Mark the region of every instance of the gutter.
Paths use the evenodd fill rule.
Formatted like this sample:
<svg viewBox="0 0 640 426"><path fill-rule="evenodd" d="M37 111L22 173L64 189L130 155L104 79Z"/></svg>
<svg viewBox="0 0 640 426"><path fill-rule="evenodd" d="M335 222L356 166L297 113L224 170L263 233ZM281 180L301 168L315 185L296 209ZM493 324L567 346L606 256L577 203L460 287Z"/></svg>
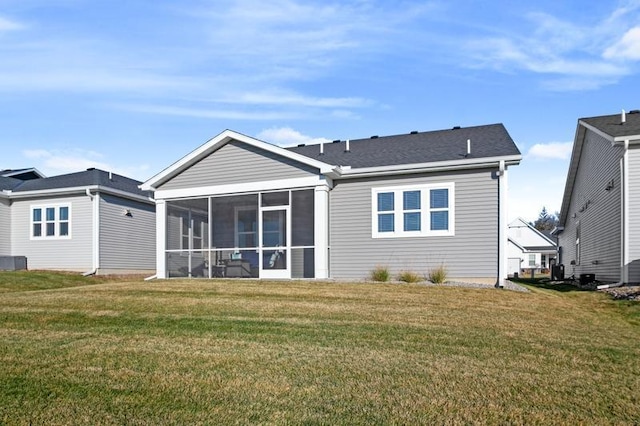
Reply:
<svg viewBox="0 0 640 426"><path fill-rule="evenodd" d="M142 195L133 194L128 192L98 185L92 185L90 186L86 186L63 188L57 188L46 190L22 191L15 192L13 191L3 191L6 196L13 199L27 198L37 196L62 195L68 195L80 193L87 193L90 191L99 192L112 195L116 195L125 198L150 204L155 204L155 200L151 197L147 197Z"/></svg>
<svg viewBox="0 0 640 426"><path fill-rule="evenodd" d="M154 275L144 278L144 281L149 281L157 279L157 274L154 274Z"/></svg>
<svg viewBox="0 0 640 426"><path fill-rule="evenodd" d="M472 159L445 161L405 165L359 168L353 169L349 166L337 166L329 176L333 178L345 179L350 178L405 174L412 174L422 172L434 172L473 169L492 167L501 167L519 164L522 158L519 154L513 156Z"/></svg>
<svg viewBox="0 0 640 426"><path fill-rule="evenodd" d="M99 199L95 198L99 195L97 193L92 195L90 188L86 188L85 193L89 198L92 204L93 216L92 214L93 222L92 249L92 257L93 269L82 274L84 276L91 276L96 274L99 267L99 240L99 219L98 205Z"/></svg>

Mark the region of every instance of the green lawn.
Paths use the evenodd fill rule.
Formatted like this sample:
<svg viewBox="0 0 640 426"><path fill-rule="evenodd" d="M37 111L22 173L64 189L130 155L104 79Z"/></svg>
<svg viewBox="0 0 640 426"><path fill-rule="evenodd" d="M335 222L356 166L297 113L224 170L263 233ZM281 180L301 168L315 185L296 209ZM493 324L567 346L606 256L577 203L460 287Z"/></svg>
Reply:
<svg viewBox="0 0 640 426"><path fill-rule="evenodd" d="M614 302L601 293L534 288L528 293L491 289L472 289L412 284L363 284L300 282L212 281L144 281L137 279L101 279L42 273L0 273L0 424L408 424L638 424L640 420L640 305L636 302Z"/></svg>

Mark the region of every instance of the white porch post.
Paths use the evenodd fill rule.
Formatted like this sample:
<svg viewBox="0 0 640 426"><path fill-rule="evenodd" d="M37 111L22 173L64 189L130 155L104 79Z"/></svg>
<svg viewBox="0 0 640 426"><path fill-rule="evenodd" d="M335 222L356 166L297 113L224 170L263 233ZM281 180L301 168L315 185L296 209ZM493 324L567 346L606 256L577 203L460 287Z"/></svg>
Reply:
<svg viewBox="0 0 640 426"><path fill-rule="evenodd" d="M314 252L315 270L315 279L324 279L329 278L329 190L328 186L323 185L315 187L314 198L314 236L315 248Z"/></svg>
<svg viewBox="0 0 640 426"><path fill-rule="evenodd" d="M498 177L499 194L498 198L499 202L499 207L498 231L499 235L498 248L498 274L496 286L503 287L508 274L507 269L507 262L508 228L507 211L508 202L507 169L503 160L500 161Z"/></svg>
<svg viewBox="0 0 640 426"><path fill-rule="evenodd" d="M166 232L167 214L166 201L162 200L156 200L156 269L157 267L156 275L158 279L166 279L166 257L165 253L166 245Z"/></svg>

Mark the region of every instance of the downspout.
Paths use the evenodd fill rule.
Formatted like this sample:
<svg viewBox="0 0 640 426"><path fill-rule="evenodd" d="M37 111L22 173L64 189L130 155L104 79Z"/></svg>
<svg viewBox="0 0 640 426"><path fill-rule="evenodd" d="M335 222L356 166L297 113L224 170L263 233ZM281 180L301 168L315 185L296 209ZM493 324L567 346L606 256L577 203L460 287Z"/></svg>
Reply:
<svg viewBox="0 0 640 426"><path fill-rule="evenodd" d="M629 283L629 209L629 158L629 140L625 140L622 161L621 179L622 183L621 187L622 217L621 224L622 228L621 249L621 283Z"/></svg>
<svg viewBox="0 0 640 426"><path fill-rule="evenodd" d="M497 173L498 181L498 267L498 275L496 285L499 288L503 288L505 279L507 275L506 269L507 257L506 251L507 245L507 171L504 159L499 162L499 169Z"/></svg>
<svg viewBox="0 0 640 426"><path fill-rule="evenodd" d="M92 250L92 260L93 266L92 270L83 273L82 275L85 276L95 275L99 267L99 252L98 254L99 246L99 205L98 207L99 200L96 195L92 194L89 188L86 188L85 193L90 199L92 203L92 213L93 211L92 219L93 223Z"/></svg>

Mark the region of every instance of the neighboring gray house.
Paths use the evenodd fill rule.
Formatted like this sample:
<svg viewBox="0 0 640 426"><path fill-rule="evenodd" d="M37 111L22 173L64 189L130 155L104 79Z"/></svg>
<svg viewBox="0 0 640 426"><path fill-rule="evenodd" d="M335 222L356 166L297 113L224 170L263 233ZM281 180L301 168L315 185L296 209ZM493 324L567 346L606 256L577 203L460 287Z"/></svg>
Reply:
<svg viewBox="0 0 640 426"><path fill-rule="evenodd" d="M96 169L46 178L34 169L25 169L20 171L4 170L0 172L0 256L26 256L29 269L67 270L89 273L153 273L155 269L155 205L148 192L139 190L140 182L115 174Z"/></svg>
<svg viewBox="0 0 640 426"><path fill-rule="evenodd" d="M518 218L509 224L508 228L508 274L512 276L523 271L544 271L550 268L550 263L556 258L557 247L555 242L548 236L534 227L522 218Z"/></svg>
<svg viewBox="0 0 640 426"><path fill-rule="evenodd" d="M558 228L554 232L559 238L560 257L559 262L565 264L565 274L579 277L583 274L594 274L596 280L606 282L640 283L640 111L635 110L628 113L579 119L561 210Z"/></svg>
<svg viewBox="0 0 640 426"><path fill-rule="evenodd" d="M387 266L393 274L403 270L425 273L431 268L445 265L451 279L502 284L506 277L507 247L507 168L521 161L520 152L502 124L490 125L356 140L283 148L228 130L215 137L143 184L141 188L155 192L157 215L157 276L161 278L185 276L215 277L304 278L365 279L376 266Z"/></svg>

